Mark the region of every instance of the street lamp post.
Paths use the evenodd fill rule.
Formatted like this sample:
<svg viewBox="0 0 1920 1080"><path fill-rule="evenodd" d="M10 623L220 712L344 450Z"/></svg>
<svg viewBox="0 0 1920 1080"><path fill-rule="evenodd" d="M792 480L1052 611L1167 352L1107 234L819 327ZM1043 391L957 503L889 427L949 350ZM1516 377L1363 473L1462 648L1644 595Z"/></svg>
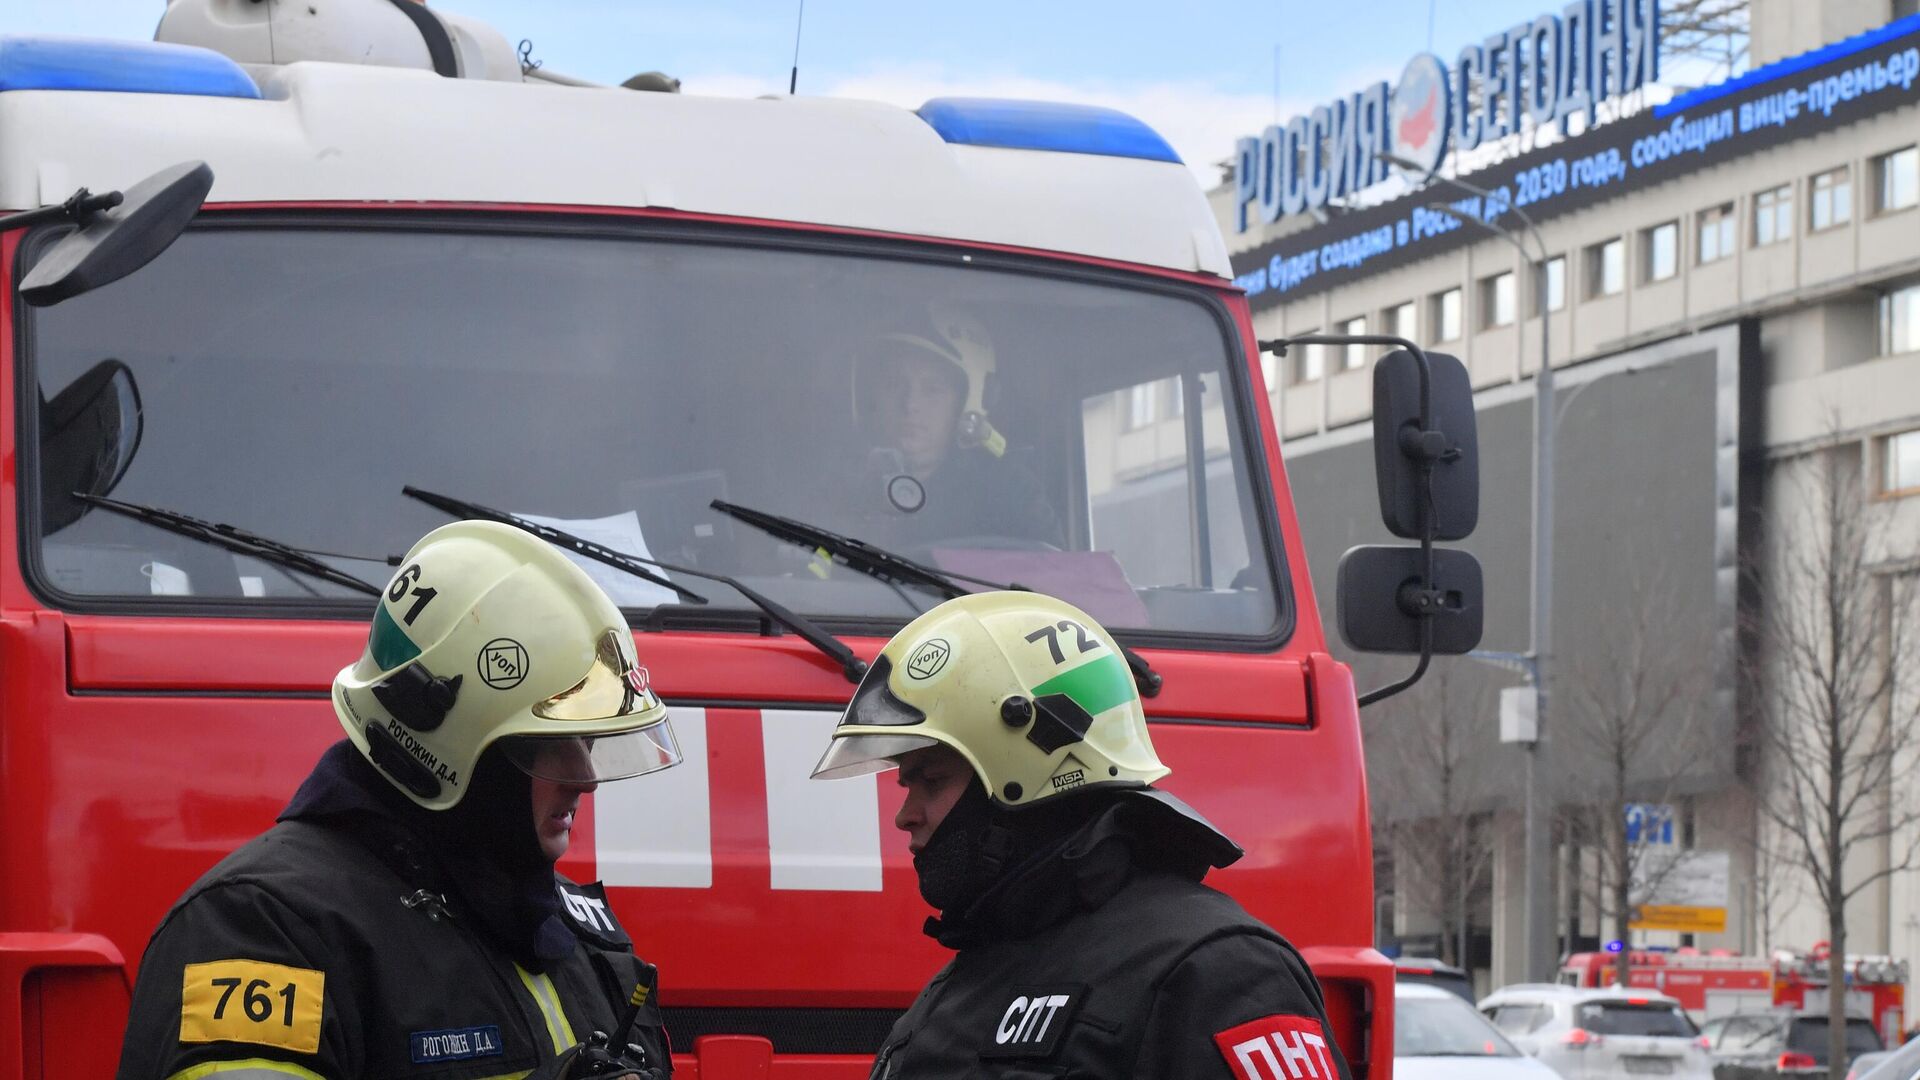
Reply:
<svg viewBox="0 0 1920 1080"><path fill-rule="evenodd" d="M1539 297L1541 331L1540 360L1534 384L1535 427L1530 632L1531 644L1522 666L1535 690L1535 739L1527 744L1524 810L1524 964L1527 981L1550 981L1558 959L1554 941L1554 902L1548 882L1552 806L1544 740L1548 729L1552 624L1554 452L1556 419L1549 335L1548 253L1536 223L1519 207L1512 208L1535 248L1530 252L1519 236L1479 215L1469 217L1442 203L1428 208L1478 225L1508 241L1532 264ZM1431 179L1484 200L1495 198L1491 192L1457 178L1434 175ZM1413 174L1423 171L1416 163L1383 153L1378 158Z"/></svg>

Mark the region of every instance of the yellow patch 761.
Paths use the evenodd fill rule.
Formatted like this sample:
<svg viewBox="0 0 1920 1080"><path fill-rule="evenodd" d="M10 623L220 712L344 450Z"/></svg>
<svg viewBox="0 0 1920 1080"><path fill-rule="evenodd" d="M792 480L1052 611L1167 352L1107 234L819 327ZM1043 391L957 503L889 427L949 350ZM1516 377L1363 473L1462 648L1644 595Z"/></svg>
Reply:
<svg viewBox="0 0 1920 1080"><path fill-rule="evenodd" d="M186 1043L225 1041L257 1044L303 1053L315 1053L319 1048L325 975L322 971L243 959L236 959L186 965L183 978L180 1041Z"/></svg>

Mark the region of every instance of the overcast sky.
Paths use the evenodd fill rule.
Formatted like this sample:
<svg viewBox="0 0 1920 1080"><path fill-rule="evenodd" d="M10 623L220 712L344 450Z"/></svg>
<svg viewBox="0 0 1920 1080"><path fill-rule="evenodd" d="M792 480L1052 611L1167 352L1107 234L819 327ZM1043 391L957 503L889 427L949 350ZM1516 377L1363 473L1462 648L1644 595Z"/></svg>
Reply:
<svg viewBox="0 0 1920 1080"><path fill-rule="evenodd" d="M1428 48L1449 59L1464 45L1560 5L1559 0L1273 0L1259 4L1220 0L982 0L936 4L925 0L807 0L801 44L799 92L872 98L912 108L938 95L1010 96L1103 104L1130 112L1160 130L1204 179L1213 179L1211 164L1230 156L1235 138L1375 79L1394 79L1410 55ZM530 39L534 57L559 72L614 83L642 70L661 70L680 77L688 93L746 95L785 90L793 53L798 0L435 0L436 7L489 21L511 40ZM147 39L165 6L162 0L5 0L0 5L0 32L50 32Z"/></svg>

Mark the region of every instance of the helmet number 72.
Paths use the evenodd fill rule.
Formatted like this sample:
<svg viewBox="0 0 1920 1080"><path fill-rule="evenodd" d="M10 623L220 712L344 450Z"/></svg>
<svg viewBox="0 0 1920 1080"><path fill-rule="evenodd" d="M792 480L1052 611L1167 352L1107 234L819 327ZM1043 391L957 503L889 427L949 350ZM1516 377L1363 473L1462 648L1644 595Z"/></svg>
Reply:
<svg viewBox="0 0 1920 1080"><path fill-rule="evenodd" d="M1044 637L1055 664L1063 663L1065 659L1060 642L1060 634L1069 631L1074 632L1078 652L1082 654L1093 651L1100 647L1100 642L1090 637L1084 627L1075 621L1063 619L1054 624L1044 625L1024 637L1027 642L1037 643Z"/></svg>

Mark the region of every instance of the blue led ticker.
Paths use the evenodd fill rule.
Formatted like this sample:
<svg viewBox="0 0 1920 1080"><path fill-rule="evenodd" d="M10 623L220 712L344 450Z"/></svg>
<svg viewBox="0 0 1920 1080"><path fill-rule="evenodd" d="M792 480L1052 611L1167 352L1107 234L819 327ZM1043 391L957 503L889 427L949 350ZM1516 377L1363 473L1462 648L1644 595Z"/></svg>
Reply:
<svg viewBox="0 0 1920 1080"><path fill-rule="evenodd" d="M1135 117L1103 107L1006 99L970 98L938 98L927 101L917 112L948 143L980 146L1077 153L1181 163L1179 156L1159 134Z"/></svg>
<svg viewBox="0 0 1920 1080"><path fill-rule="evenodd" d="M226 56L205 48L165 43L133 42L48 35L0 35L0 92L24 90L88 91L174 94L261 99L259 88L240 66Z"/></svg>

